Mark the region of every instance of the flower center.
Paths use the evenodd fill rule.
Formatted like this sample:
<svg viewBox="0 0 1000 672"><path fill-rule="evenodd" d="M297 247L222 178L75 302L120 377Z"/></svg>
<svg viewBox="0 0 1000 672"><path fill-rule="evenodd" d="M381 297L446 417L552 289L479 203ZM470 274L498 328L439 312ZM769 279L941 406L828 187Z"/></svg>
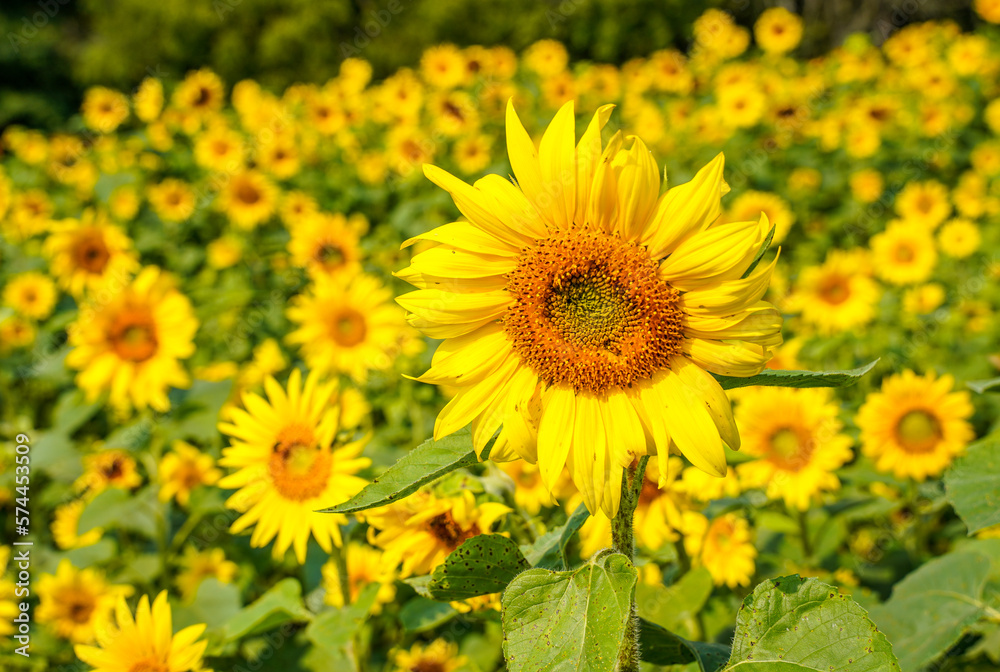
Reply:
<svg viewBox="0 0 1000 672"><path fill-rule="evenodd" d="M79 238L74 249L74 257L75 265L90 273L97 274L102 273L110 257L109 251L101 234L95 231L85 233Z"/></svg>
<svg viewBox="0 0 1000 672"><path fill-rule="evenodd" d="M780 428L771 436L768 459L777 466L783 469L797 471L807 464L812 450L812 441L803 439L798 432L791 428Z"/></svg>
<svg viewBox="0 0 1000 672"><path fill-rule="evenodd" d="M850 291L847 279L838 275L824 279L819 288L819 295L826 304L837 305L844 303L850 296Z"/></svg>
<svg viewBox="0 0 1000 672"><path fill-rule="evenodd" d="M333 315L330 324L331 334L336 343L342 347L354 347L363 341L367 334L367 326L365 318L360 312L349 308L344 308Z"/></svg>
<svg viewBox="0 0 1000 672"><path fill-rule="evenodd" d="M464 530L454 518L450 512L445 512L431 519L427 524L428 528L432 535L446 546L453 550L466 540L480 534L479 525L473 524L468 530Z"/></svg>
<svg viewBox="0 0 1000 672"><path fill-rule="evenodd" d="M548 384L568 384L577 391L602 392L613 387L627 387L668 366L670 358L681 353L683 313L679 306L679 292L659 277L657 266L644 248L603 233L571 231L557 238L548 239L522 255L506 286L514 299L502 321L518 355Z"/></svg>
<svg viewBox="0 0 1000 672"><path fill-rule="evenodd" d="M285 426L277 435L268 464L268 470L275 488L284 498L296 501L302 501L318 497L326 489L332 469L332 459L329 451L320 447L311 428L298 424Z"/></svg>
<svg viewBox="0 0 1000 672"><path fill-rule="evenodd" d="M335 243L331 242L323 242L317 249L314 257L317 262L327 269L333 269L342 265L345 259L345 255L341 247Z"/></svg>
<svg viewBox="0 0 1000 672"><path fill-rule="evenodd" d="M128 310L116 318L109 331L109 340L113 348L122 359L138 362L147 360L156 353L158 346L156 327L151 314L144 310Z"/></svg>
<svg viewBox="0 0 1000 672"><path fill-rule="evenodd" d="M915 255L913 249L906 245L901 245L896 248L895 257L898 262L907 263L913 261Z"/></svg>
<svg viewBox="0 0 1000 672"><path fill-rule="evenodd" d="M247 205L253 205L261 200L261 194L251 183L243 181L239 184L236 190L236 196L238 200Z"/></svg>
<svg viewBox="0 0 1000 672"><path fill-rule="evenodd" d="M94 611L95 605L94 601L90 595L77 592L63 597L66 601L66 605L65 609L69 619L78 624L83 624L88 623Z"/></svg>
<svg viewBox="0 0 1000 672"><path fill-rule="evenodd" d="M909 453L923 453L931 451L941 438L941 428L937 419L926 411L918 410L909 412L902 416L896 428L896 435L898 443Z"/></svg>
<svg viewBox="0 0 1000 672"><path fill-rule="evenodd" d="M128 669L128 672L169 672L169 668L162 662L154 659L144 659L132 664Z"/></svg>
<svg viewBox="0 0 1000 672"><path fill-rule="evenodd" d="M444 664L438 661L430 660L421 660L410 668L410 672L447 672Z"/></svg>

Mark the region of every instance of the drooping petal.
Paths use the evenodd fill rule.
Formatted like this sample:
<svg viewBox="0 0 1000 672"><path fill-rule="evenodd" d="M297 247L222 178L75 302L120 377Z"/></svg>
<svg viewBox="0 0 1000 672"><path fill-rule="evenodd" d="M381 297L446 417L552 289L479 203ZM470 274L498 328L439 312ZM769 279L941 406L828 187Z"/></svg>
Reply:
<svg viewBox="0 0 1000 672"><path fill-rule="evenodd" d="M725 476L727 472L725 453L719 432L702 399L696 390L686 385L675 372L669 369L653 387L660 389L661 397L666 403L663 413L670 428L672 440L685 457L697 467L716 476Z"/></svg>
<svg viewBox="0 0 1000 672"><path fill-rule="evenodd" d="M723 179L724 157L721 153L707 165L700 170L690 182L670 188L660 199L650 224L641 240L655 260L673 253L679 244L695 233L704 230L721 215L721 196L729 189Z"/></svg>
<svg viewBox="0 0 1000 672"><path fill-rule="evenodd" d="M718 381L707 372L683 357L676 357L671 363L671 369L677 373L683 383L696 394L706 407L723 441L733 450L740 450L740 438L733 414L732 405Z"/></svg>

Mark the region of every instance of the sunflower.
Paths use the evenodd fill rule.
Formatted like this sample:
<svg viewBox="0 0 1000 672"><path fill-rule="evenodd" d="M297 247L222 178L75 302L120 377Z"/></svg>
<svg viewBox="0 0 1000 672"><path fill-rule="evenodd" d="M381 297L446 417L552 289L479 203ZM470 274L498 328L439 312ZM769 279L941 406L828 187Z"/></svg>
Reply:
<svg viewBox="0 0 1000 672"><path fill-rule="evenodd" d="M261 169L280 180L290 179L301 171L301 162L298 149L292 137L285 134L276 136L273 141L262 143L257 152L255 158Z"/></svg>
<svg viewBox="0 0 1000 672"><path fill-rule="evenodd" d="M876 468L880 471L893 473L897 478L911 478L918 481L941 474L957 456L963 453L968 442L974 438L974 431L968 420L973 410L968 391L951 392L955 381L950 374L938 378L934 372L919 377L911 369L885 379L879 392L869 394L858 413L857 423L860 428L864 454L874 459Z"/></svg>
<svg viewBox="0 0 1000 672"><path fill-rule="evenodd" d="M954 258L963 259L971 255L979 248L981 241L981 234L978 226L970 220L964 219L953 219L942 226L937 235L938 245L943 253Z"/></svg>
<svg viewBox="0 0 1000 672"><path fill-rule="evenodd" d="M181 440L175 440L170 451L161 458L158 475L160 483L159 499L166 502L175 497L179 505L187 507L191 493L196 487L215 484L221 476L221 472L215 467L215 462L211 455L204 453L194 446Z"/></svg>
<svg viewBox="0 0 1000 672"><path fill-rule="evenodd" d="M159 218L166 222L179 222L184 221L191 217L196 207L196 200L195 193L189 185L181 180L169 177L158 184L149 187L147 194L150 203Z"/></svg>
<svg viewBox="0 0 1000 672"><path fill-rule="evenodd" d="M743 441L743 451L756 459L736 466L740 481L745 488L765 488L770 499L783 499L789 507L806 510L821 492L839 490L840 482L834 472L853 458L851 438L842 433L843 426L838 418L839 406L831 401L831 395L827 389L752 388L741 396L736 412L736 418Z"/></svg>
<svg viewBox="0 0 1000 672"><path fill-rule="evenodd" d="M523 55L523 64L527 69L532 71L544 78L552 77L564 71L568 64L569 57L565 46L558 41L549 39L542 39L530 45Z"/></svg>
<svg viewBox="0 0 1000 672"><path fill-rule="evenodd" d="M288 343L301 345L303 357L309 366L322 372L336 372L348 374L356 381L363 382L369 370L388 370L399 354L410 355L420 351L422 344L413 330L407 327L403 312L390 302L391 294L375 277L364 274L340 274L336 276L323 275L316 277L306 293L293 298L287 313L290 320L300 326L286 338Z"/></svg>
<svg viewBox="0 0 1000 672"><path fill-rule="evenodd" d="M146 267L128 286L105 302L84 305L76 322L69 329L69 344L73 348L66 357L66 365L79 371L75 380L91 401L108 390L110 403L116 408L127 408L131 405L142 410L148 406L164 413L171 406L166 393L170 387L186 387L190 379L179 362L195 353L193 338L198 326L188 299L173 288L173 282L156 267Z"/></svg>
<svg viewBox="0 0 1000 672"><path fill-rule="evenodd" d="M437 639L427 645L415 644L408 650L395 652L393 659L395 666L394 672L452 672L468 664L468 658L463 655L459 655L458 644L442 639Z"/></svg>
<svg viewBox="0 0 1000 672"><path fill-rule="evenodd" d="M243 166L245 157L244 142L242 136L224 125L220 125L207 130L199 136L194 145L194 157L197 164L206 170L224 172L231 172Z"/></svg>
<svg viewBox="0 0 1000 672"><path fill-rule="evenodd" d="M3 304L11 308L24 317L38 321L46 319L52 313L58 294L55 284L48 276L37 272L27 272L12 277L3 291Z"/></svg>
<svg viewBox="0 0 1000 672"><path fill-rule="evenodd" d="M795 312L801 312L803 321L818 328L824 334L840 333L867 324L875 317L877 304L880 297L879 285L865 271L856 255L836 250L831 252L824 263L818 266L810 266L802 270L793 294L789 297L788 308Z"/></svg>
<svg viewBox="0 0 1000 672"><path fill-rule="evenodd" d="M205 624L192 625L173 634L171 609L167 600L167 592L163 591L156 597L151 608L148 596L142 595L133 618L124 597L120 597L115 607L117 626L97 634L97 646L75 645L74 650L80 660L94 667L94 672L197 672L202 669L202 661L207 641L197 641L206 628Z"/></svg>
<svg viewBox="0 0 1000 672"><path fill-rule="evenodd" d="M132 490L142 484L142 476L138 473L136 459L124 449L110 449L100 451L83 457L84 473L79 476L74 484L75 489L79 492L89 496L94 496L109 488Z"/></svg>
<svg viewBox="0 0 1000 672"><path fill-rule="evenodd" d="M368 541L385 551L384 559L388 566L395 568L401 564L400 577L428 574L465 541L480 534L488 534L496 521L511 511L510 507L494 502L477 503L471 491L464 490L456 497L439 498L427 491L421 491L389 506L370 510L365 513L365 520L369 524Z"/></svg>
<svg viewBox="0 0 1000 672"><path fill-rule="evenodd" d="M747 221L755 218L762 212L766 215L768 220L775 228L774 243L781 242L786 236L791 227L795 222L795 216L791 211L787 202L777 194L752 190L748 190L733 200L726 212L726 220L731 221Z"/></svg>
<svg viewBox="0 0 1000 672"><path fill-rule="evenodd" d="M15 349L28 348L34 344L38 332L32 323L16 315L11 315L5 318L0 318L0 352L7 352Z"/></svg>
<svg viewBox="0 0 1000 672"><path fill-rule="evenodd" d="M347 499L364 487L367 482L354 475L371 464L371 459L360 456L364 440L342 445L334 441L338 428L338 413L335 382L320 383L318 372L311 373L303 385L301 372L295 368L289 378L286 391L271 376L264 380L268 400L247 391L242 397L245 410L234 408L229 411L230 422L219 423L219 430L233 438L218 464L236 470L219 482L219 487L239 490L227 500L227 506L243 514L232 525L231 532L237 533L255 525L250 542L252 547L263 547L276 537L272 555L278 559L292 546L299 563L304 563L310 535L328 553L341 544L340 525L347 521L344 516L316 512Z"/></svg>
<svg viewBox="0 0 1000 672"><path fill-rule="evenodd" d="M109 585L102 574L91 568L77 570L68 559L64 558L60 561L55 574L40 574L37 586L39 602L35 615L39 623L48 624L60 637L78 644L91 643L101 633L106 631L110 624L110 615L119 599L131 595L133 588L127 585Z"/></svg>
<svg viewBox="0 0 1000 672"><path fill-rule="evenodd" d="M213 578L224 584L231 584L239 567L233 562L226 559L223 549L219 548L212 548L201 552L191 546L187 546L178 561L179 569L176 575L176 583L182 596L186 600L193 600L202 581L208 578Z"/></svg>
<svg viewBox="0 0 1000 672"><path fill-rule="evenodd" d="M931 231L920 225L912 225L907 222L897 220L890 223L885 231L874 236L870 242L876 275L886 282L896 285L903 285L924 282L929 278L937 262L937 255Z"/></svg>
<svg viewBox="0 0 1000 672"><path fill-rule="evenodd" d="M753 30L755 40L762 50L769 54L783 54L795 48L801 40L803 31L803 23L801 18L782 7L775 7L764 11L755 22Z"/></svg>
<svg viewBox="0 0 1000 672"><path fill-rule="evenodd" d="M80 536L79 531L79 521L87 502L83 499L76 499L57 507L54 513L51 529L52 535L56 545L59 549L68 550L90 546L97 543L103 535L103 528L92 528Z"/></svg>
<svg viewBox="0 0 1000 672"><path fill-rule="evenodd" d="M81 110L84 122L87 127L102 133L112 133L129 117L129 105L127 97L120 92L104 87L92 87L85 92Z"/></svg>
<svg viewBox="0 0 1000 672"><path fill-rule="evenodd" d="M517 455L538 466L550 492L566 463L590 511L602 508L610 518L618 512L622 472L638 454L656 453L664 479L670 447L676 447L696 465L721 477L727 472L723 442L738 449L739 440L728 399L709 372L743 377L758 374L781 339L779 312L762 300L774 263L762 265L743 279L768 230L767 220L717 224L724 190L721 154L686 184L659 195L660 171L638 137L627 150L617 133L602 154L600 131L610 114L610 105L598 111L576 150L573 105L560 109L537 150L512 109L508 107L507 146L521 188L493 174L470 186L434 166L425 166L427 177L450 192L468 221L449 224L417 237L439 243L414 257L411 266L396 275L421 288L397 300L412 313L410 323L432 338L443 339L429 371L417 380L459 388L437 418L434 435L442 438L471 422L477 452L504 425L492 454L503 462Z"/></svg>
<svg viewBox="0 0 1000 672"><path fill-rule="evenodd" d="M55 223L43 248L50 261L50 269L60 285L75 297L80 298L87 292L95 293L105 289L116 290L126 283L139 266L131 241L121 228L110 223L105 213L87 209L79 220L71 219Z"/></svg>
<svg viewBox="0 0 1000 672"><path fill-rule="evenodd" d="M8 215L0 221L5 237L14 242L20 242L45 231L49 226L53 208L51 201L45 192L37 189L31 189L14 193L8 197L10 201ZM4 187L0 184L0 188L5 188L9 191L10 187Z"/></svg>
<svg viewBox="0 0 1000 672"><path fill-rule="evenodd" d="M232 235L225 235L209 243L206 247L206 259L209 265L213 268L219 270L231 267L238 263L243 258L243 243L241 239Z"/></svg>
<svg viewBox="0 0 1000 672"><path fill-rule="evenodd" d="M349 597L350 603L355 603L363 588L376 582L379 587L372 613L380 613L381 605L392 601L396 596L395 579L395 567L387 564L383 558L383 552L379 549L357 542L350 542L346 549L346 560ZM344 596L336 561L332 559L322 566L323 585L326 604L340 608L345 607Z"/></svg>
<svg viewBox="0 0 1000 672"><path fill-rule="evenodd" d="M734 513L728 513L709 521L704 515L694 512L687 512L685 519L684 547L694 566L704 566L710 573L716 585L725 585L732 589L742 586L749 586L755 571L755 560L757 553L752 541L750 528L746 520Z"/></svg>
<svg viewBox="0 0 1000 672"><path fill-rule="evenodd" d="M488 136L476 133L456 141L453 151L453 159L461 172L469 174L481 171L489 164L490 157L491 140Z"/></svg>
<svg viewBox="0 0 1000 672"><path fill-rule="evenodd" d="M922 182L909 182L898 194L895 201L895 209L902 219L931 229L935 228L948 217L951 212L948 189L942 184L934 180Z"/></svg>
<svg viewBox="0 0 1000 672"><path fill-rule="evenodd" d="M217 208L224 212L236 227L246 230L253 229L270 218L274 214L277 204L278 190L264 175L257 171L250 170L233 175L220 191L216 203Z"/></svg>
<svg viewBox="0 0 1000 672"><path fill-rule="evenodd" d="M930 283L907 289L903 296L903 306L905 311L912 315L927 315L942 305L947 295L945 288L937 283Z"/></svg>
<svg viewBox="0 0 1000 672"><path fill-rule="evenodd" d="M163 106L164 96L162 83L158 78L148 77L141 82L134 95L133 100L136 116L142 121L148 123L158 119Z"/></svg>
<svg viewBox="0 0 1000 672"><path fill-rule="evenodd" d="M135 218L141 204L140 196L134 186L130 185L123 185L113 190L109 198L108 204L109 210L113 218L121 222L128 222Z"/></svg>
<svg viewBox="0 0 1000 672"><path fill-rule="evenodd" d="M291 237L288 246L292 262L295 266L306 268L312 275L345 273L352 275L360 270L360 251L357 230L348 218L339 213L332 214L320 213L299 223L291 228Z"/></svg>
<svg viewBox="0 0 1000 672"><path fill-rule="evenodd" d="M420 63L421 73L424 80L433 87L443 89L450 89L460 86L467 77L466 62L463 54L454 44L441 44L430 47L423 52Z"/></svg>
<svg viewBox="0 0 1000 672"><path fill-rule="evenodd" d="M172 103L179 110L199 116L205 116L220 110L224 102L224 87L220 78L206 67L199 70L190 72L173 93Z"/></svg>

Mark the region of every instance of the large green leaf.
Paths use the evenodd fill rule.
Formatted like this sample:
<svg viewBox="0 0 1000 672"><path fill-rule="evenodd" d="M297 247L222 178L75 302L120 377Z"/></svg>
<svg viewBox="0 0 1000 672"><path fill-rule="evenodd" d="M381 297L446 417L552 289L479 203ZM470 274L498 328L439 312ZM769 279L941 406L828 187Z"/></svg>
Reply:
<svg viewBox="0 0 1000 672"><path fill-rule="evenodd" d="M428 589L431 598L444 601L461 600L487 594L501 592L517 574L530 568L515 542L501 535L478 535L467 540L448 556L444 562L434 569Z"/></svg>
<svg viewBox="0 0 1000 672"><path fill-rule="evenodd" d="M656 665L677 665L697 662L702 672L716 672L726 664L730 656L730 648L720 644L689 641L659 626L644 619L640 619L640 657L642 661Z"/></svg>
<svg viewBox="0 0 1000 672"><path fill-rule="evenodd" d="M535 672L542 670L593 672L614 670L630 611L637 578L636 568L623 554L612 553L604 555L572 572L558 572L542 569L531 569L521 574L510 583L502 598L504 639L504 652L510 672Z"/></svg>
<svg viewBox="0 0 1000 672"><path fill-rule="evenodd" d="M571 538L583 525L589 517L589 512L584 504L580 504L564 525L557 527L538 538L534 544L521 549L530 565L537 568L560 570L565 570L569 568L569 562L565 552L566 546Z"/></svg>
<svg viewBox="0 0 1000 672"><path fill-rule="evenodd" d="M895 645L903 672L916 672L946 652L983 614L987 607L983 600L983 594L992 566L991 558L982 553L961 551L946 555L925 564L896 584L891 597L886 603L872 609L871 616Z"/></svg>
<svg viewBox="0 0 1000 672"><path fill-rule="evenodd" d="M434 629L446 622L459 613L449 604L440 602L424 597L417 597L410 600L400 609L399 618L404 630L408 632L423 632Z"/></svg>
<svg viewBox="0 0 1000 672"><path fill-rule="evenodd" d="M368 616L375 602L380 586L377 582L366 586L358 596L355 602L340 609L328 610L317 616L305 629L305 636L313 645L307 654L305 661L311 669L334 670L341 672L354 672L358 670L357 656L354 650L355 635Z"/></svg>
<svg viewBox="0 0 1000 672"><path fill-rule="evenodd" d="M879 360L877 359L865 365L851 370L824 371L818 372L794 370L773 370L767 369L756 375L744 378L726 376L713 374L719 382L723 389L733 389L751 386L769 386L803 388L827 387L831 388L852 386L857 383L859 379L872 370Z"/></svg>
<svg viewBox="0 0 1000 672"><path fill-rule="evenodd" d="M312 619L311 613L307 611L302 601L301 587L297 579L287 578L277 583L259 598L236 614L227 622L225 630L225 641L233 641L246 636L267 631L289 621L308 621Z"/></svg>
<svg viewBox="0 0 1000 672"><path fill-rule="evenodd" d="M969 446L967 454L961 458L945 473L944 480L948 499L967 526L970 535L984 528L1000 523L1000 440L996 437L987 437Z"/></svg>
<svg viewBox="0 0 1000 672"><path fill-rule="evenodd" d="M414 492L422 486L452 471L477 464L479 460L473 450L471 433L466 429L437 441L431 440L426 441L403 457L357 494L344 502L323 510L328 513L351 513L386 505L399 500Z"/></svg>
<svg viewBox="0 0 1000 672"><path fill-rule="evenodd" d="M738 613L731 657L727 669L743 672L834 672L842 670L852 672L896 672L900 669L888 639L876 627L862 608L835 588L812 578L806 579L791 575L763 582L744 601Z"/></svg>

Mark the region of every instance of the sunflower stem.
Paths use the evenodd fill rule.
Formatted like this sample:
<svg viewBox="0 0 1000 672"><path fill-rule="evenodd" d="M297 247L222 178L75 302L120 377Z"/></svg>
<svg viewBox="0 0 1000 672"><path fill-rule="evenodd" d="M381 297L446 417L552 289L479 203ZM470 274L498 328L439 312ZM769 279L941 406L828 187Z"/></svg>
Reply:
<svg viewBox="0 0 1000 672"><path fill-rule="evenodd" d="M623 475L621 500L618 513L612 520L612 548L616 552L624 555L634 562L634 541L633 516L638 503L648 456L644 456L629 466ZM638 672L640 659L639 652L639 630L635 598L634 593L631 600L631 608L619 654L617 672Z"/></svg>
<svg viewBox="0 0 1000 672"><path fill-rule="evenodd" d="M797 519L799 527L801 544L803 553L807 561L812 558L813 552L812 545L810 539L807 512L800 510L797 513Z"/></svg>
<svg viewBox="0 0 1000 672"><path fill-rule="evenodd" d="M347 540L344 539L341 546L336 554L336 565L338 580L344 607L350 606L351 602L350 581L347 560L348 547Z"/></svg>

